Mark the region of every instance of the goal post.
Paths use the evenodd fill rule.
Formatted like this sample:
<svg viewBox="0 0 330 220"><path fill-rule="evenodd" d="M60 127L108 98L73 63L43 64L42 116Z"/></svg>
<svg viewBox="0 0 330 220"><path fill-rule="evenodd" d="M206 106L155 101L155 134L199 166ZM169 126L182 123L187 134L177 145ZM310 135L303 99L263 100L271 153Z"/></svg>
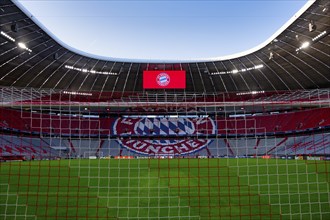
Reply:
<svg viewBox="0 0 330 220"><path fill-rule="evenodd" d="M281 94L266 93L260 94L162 94L125 94L119 99L105 101L100 94L87 93L73 94L67 92L51 90L40 91L1 86L0 91L0 219L193 219L326 219L330 214L329 180L330 160L330 101L329 90L295 91L293 95L288 92Z"/></svg>

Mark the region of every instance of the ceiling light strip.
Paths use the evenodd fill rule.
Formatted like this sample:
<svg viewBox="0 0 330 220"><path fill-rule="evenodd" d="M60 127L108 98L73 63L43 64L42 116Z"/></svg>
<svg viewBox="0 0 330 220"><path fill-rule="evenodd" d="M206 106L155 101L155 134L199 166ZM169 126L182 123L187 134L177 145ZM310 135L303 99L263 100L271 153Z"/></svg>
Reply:
<svg viewBox="0 0 330 220"><path fill-rule="evenodd" d="M317 40L323 36L328 32L326 31L321 32L319 35L318 35L312 39L312 41L316 41Z"/></svg>
<svg viewBox="0 0 330 220"><path fill-rule="evenodd" d="M13 42L15 42L15 39L4 32L2 31L0 32L2 36L3 36L7 39Z"/></svg>
<svg viewBox="0 0 330 220"><path fill-rule="evenodd" d="M259 65L255 65L257 66L246 68L240 69L236 69L229 71L227 71L215 72L209 74L213 75L218 75L229 74L233 74L249 71L262 68L265 66L262 64Z"/></svg>
<svg viewBox="0 0 330 220"><path fill-rule="evenodd" d="M266 92L264 91L249 91L251 92L246 92L236 93L236 95L248 95L252 94L253 95L258 94L262 94Z"/></svg>
<svg viewBox="0 0 330 220"><path fill-rule="evenodd" d="M79 92L71 91L63 91L63 94L75 95L88 96L92 96L92 93Z"/></svg>
<svg viewBox="0 0 330 220"><path fill-rule="evenodd" d="M20 42L18 44L19 47L28 51L28 52L32 52L32 50L27 47L24 43Z"/></svg>
<svg viewBox="0 0 330 220"><path fill-rule="evenodd" d="M81 71L79 72L88 73L96 74L111 75L118 75L118 73L103 71L98 71L91 69L90 70L85 68L79 68L68 65L65 65L65 68L72 70Z"/></svg>

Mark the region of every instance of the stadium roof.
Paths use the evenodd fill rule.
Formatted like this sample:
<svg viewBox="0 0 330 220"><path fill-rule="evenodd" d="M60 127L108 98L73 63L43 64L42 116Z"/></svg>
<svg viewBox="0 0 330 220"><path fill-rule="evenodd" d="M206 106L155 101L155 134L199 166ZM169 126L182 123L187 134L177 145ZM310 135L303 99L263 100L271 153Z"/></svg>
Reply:
<svg viewBox="0 0 330 220"><path fill-rule="evenodd" d="M1 33L0 38L0 86L27 87L38 89L43 89L47 88L79 92L88 91L109 92L142 92L142 76L143 70L187 70L187 87L185 92L202 93L273 91L288 90L296 90L330 88L330 40L329 36L330 26L329 4L327 0L311 1L311 6L306 8L294 18L281 30L274 34L272 38L259 47L247 52L228 57L204 60L196 60L171 62L167 61L119 60L98 57L73 50L59 41L55 36L51 36L27 11L23 12L16 2L5 0L0 2ZM173 92L180 92L183 90L173 90Z"/></svg>
<svg viewBox="0 0 330 220"><path fill-rule="evenodd" d="M311 5L313 1L304 0L294 1L290 0L272 1L206 1L196 0L174 1L145 1L141 0L127 1L98 1L95 5L95 1L76 0L72 1L61 1L47 0L37 1L15 0L16 4L20 8L39 25L53 38L75 52L98 59L132 62L193 62L209 60L222 60L237 56L252 48L262 48L275 38L277 31L281 32L295 19Z"/></svg>

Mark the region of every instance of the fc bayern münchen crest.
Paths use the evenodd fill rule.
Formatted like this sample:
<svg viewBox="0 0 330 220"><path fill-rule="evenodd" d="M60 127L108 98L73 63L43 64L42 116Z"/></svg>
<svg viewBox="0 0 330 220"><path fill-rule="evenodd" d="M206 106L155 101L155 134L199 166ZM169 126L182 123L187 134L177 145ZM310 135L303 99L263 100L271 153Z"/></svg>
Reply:
<svg viewBox="0 0 330 220"><path fill-rule="evenodd" d="M170 77L167 73L163 72L161 73L159 73L156 78L157 84L160 86L167 86L170 82Z"/></svg>
<svg viewBox="0 0 330 220"><path fill-rule="evenodd" d="M123 138L118 140L119 144L129 150L139 154L146 155L187 155L199 151L211 143L210 139L185 138L185 136L194 136L210 134L215 134L216 128L214 121L210 118L179 118L162 117L160 118L150 118L145 117L141 118L119 118L114 122L113 129L113 134L120 134L124 133L128 136L132 135L142 138ZM174 137L176 138L165 138L168 136ZM147 136L152 138L146 138ZM158 136L153 138L152 136Z"/></svg>

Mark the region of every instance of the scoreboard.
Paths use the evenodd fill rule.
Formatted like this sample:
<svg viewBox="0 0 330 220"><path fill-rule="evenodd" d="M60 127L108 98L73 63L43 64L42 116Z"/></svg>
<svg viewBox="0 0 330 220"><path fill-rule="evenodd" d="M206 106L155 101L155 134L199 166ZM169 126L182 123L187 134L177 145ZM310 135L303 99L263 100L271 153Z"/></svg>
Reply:
<svg viewBox="0 0 330 220"><path fill-rule="evenodd" d="M149 71L147 70L143 72L143 88L146 89L185 89L186 87L186 72L182 70L178 70L162 71L159 70L155 71Z"/></svg>

